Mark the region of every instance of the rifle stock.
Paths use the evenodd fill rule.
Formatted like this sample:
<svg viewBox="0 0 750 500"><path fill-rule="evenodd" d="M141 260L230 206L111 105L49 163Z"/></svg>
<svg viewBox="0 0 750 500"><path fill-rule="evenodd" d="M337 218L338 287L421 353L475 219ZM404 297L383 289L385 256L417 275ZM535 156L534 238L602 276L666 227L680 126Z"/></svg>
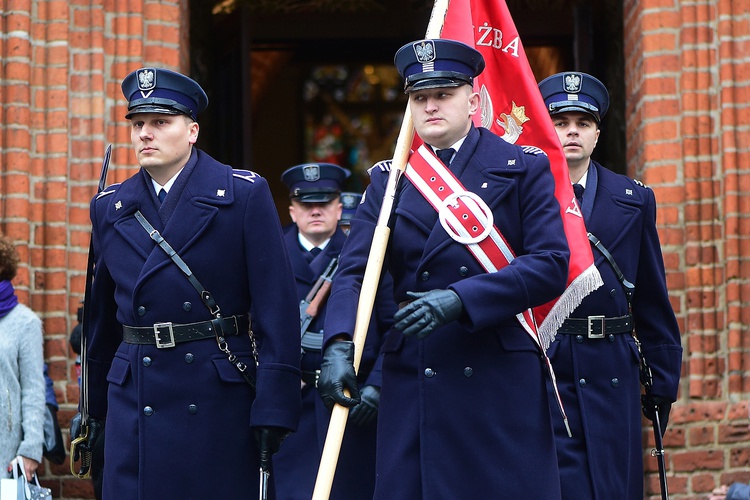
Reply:
<svg viewBox="0 0 750 500"><path fill-rule="evenodd" d="M306 297L300 303L300 319L301 335L304 336L309 326L317 315L321 306L325 301L330 291L332 279L338 267L338 257L334 257L308 293Z"/></svg>

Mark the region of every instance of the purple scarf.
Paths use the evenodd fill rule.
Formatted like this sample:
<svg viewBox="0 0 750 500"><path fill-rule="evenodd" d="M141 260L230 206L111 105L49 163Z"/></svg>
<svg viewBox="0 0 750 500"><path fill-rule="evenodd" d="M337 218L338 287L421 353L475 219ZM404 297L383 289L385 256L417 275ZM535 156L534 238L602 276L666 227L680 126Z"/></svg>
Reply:
<svg viewBox="0 0 750 500"><path fill-rule="evenodd" d="M18 303L18 299L14 292L14 288L9 280L0 281L0 318L6 316Z"/></svg>

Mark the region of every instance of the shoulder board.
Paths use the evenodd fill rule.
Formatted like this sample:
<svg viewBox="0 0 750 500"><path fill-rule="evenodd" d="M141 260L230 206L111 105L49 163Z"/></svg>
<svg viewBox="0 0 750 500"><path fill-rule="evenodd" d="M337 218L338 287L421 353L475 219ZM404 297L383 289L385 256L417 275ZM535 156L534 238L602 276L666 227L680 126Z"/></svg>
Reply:
<svg viewBox="0 0 750 500"><path fill-rule="evenodd" d="M648 189L648 186L647 186L641 181L637 179L633 179L634 182L638 185L647 189Z"/></svg>
<svg viewBox="0 0 750 500"><path fill-rule="evenodd" d="M244 170L234 169L233 172L233 176L237 178L243 179L249 182L254 183L259 176L258 174L252 171L248 170Z"/></svg>
<svg viewBox="0 0 750 500"><path fill-rule="evenodd" d="M97 194L96 198L97 200L113 193L118 189L115 188L119 187L120 183L117 183L110 186L104 190Z"/></svg>
<svg viewBox="0 0 750 500"><path fill-rule="evenodd" d="M369 176L378 170L382 172L390 172L392 165L392 160L382 160L377 163L373 165L370 169L367 170Z"/></svg>
<svg viewBox="0 0 750 500"><path fill-rule="evenodd" d="M524 146L520 146L522 149L524 153L529 154L537 155L541 154L546 156L546 152L540 148L533 146L526 145Z"/></svg>

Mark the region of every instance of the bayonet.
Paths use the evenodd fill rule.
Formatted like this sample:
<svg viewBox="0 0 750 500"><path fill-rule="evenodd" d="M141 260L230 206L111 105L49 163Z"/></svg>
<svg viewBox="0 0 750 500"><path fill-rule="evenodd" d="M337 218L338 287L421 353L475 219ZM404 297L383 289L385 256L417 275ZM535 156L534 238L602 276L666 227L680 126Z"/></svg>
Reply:
<svg viewBox="0 0 750 500"><path fill-rule="evenodd" d="M80 434L71 441L70 454L70 465L71 473L81 479L90 477L92 461L92 451L88 446L78 447L82 444L87 443L89 435L88 420L89 416L88 409L88 381L87 350L87 330L85 325L86 309L91 307L90 291L93 278L93 234L89 249L86 283L84 294L84 310L81 322L81 351L80 402ZM97 193L101 193L105 188L112 147L110 143L107 148L103 159ZM76 464L80 456L80 468L76 472Z"/></svg>

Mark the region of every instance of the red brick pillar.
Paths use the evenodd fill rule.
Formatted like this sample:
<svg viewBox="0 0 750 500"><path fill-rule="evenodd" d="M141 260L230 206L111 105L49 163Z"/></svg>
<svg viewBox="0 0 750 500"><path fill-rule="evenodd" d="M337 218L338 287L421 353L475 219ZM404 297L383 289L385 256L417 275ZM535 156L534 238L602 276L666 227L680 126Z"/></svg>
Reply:
<svg viewBox="0 0 750 500"><path fill-rule="evenodd" d="M0 144L0 231L17 241L23 264L14 283L21 301L31 307L44 319L45 353L61 410L58 417L65 432L78 403L78 387L74 366L74 355L68 346L68 336L75 323L76 311L83 296L90 229L88 205L96 190L103 153L108 143L114 146L108 183L122 181L135 171L120 82L131 70L150 65L186 71L189 52L188 0L90 0L85 2L56 0L8 0L0 8ZM57 467L46 462L40 472L43 484L52 488L54 498L94 498L90 482L72 478L67 463Z"/></svg>
<svg viewBox="0 0 750 500"><path fill-rule="evenodd" d="M673 306L680 321L684 351L681 389L666 438L671 498L705 498L714 487L734 479L750 479L747 406L750 335L747 330L750 320L748 277L750 269L749 213L750 209L749 145L746 132L741 132L750 94L750 14L746 3L723 0L625 0L624 5L627 106L628 171L653 188L659 204L658 223ZM659 498L656 460L647 455L644 459L647 473L646 497ZM647 449L654 445L649 432L643 434Z"/></svg>

